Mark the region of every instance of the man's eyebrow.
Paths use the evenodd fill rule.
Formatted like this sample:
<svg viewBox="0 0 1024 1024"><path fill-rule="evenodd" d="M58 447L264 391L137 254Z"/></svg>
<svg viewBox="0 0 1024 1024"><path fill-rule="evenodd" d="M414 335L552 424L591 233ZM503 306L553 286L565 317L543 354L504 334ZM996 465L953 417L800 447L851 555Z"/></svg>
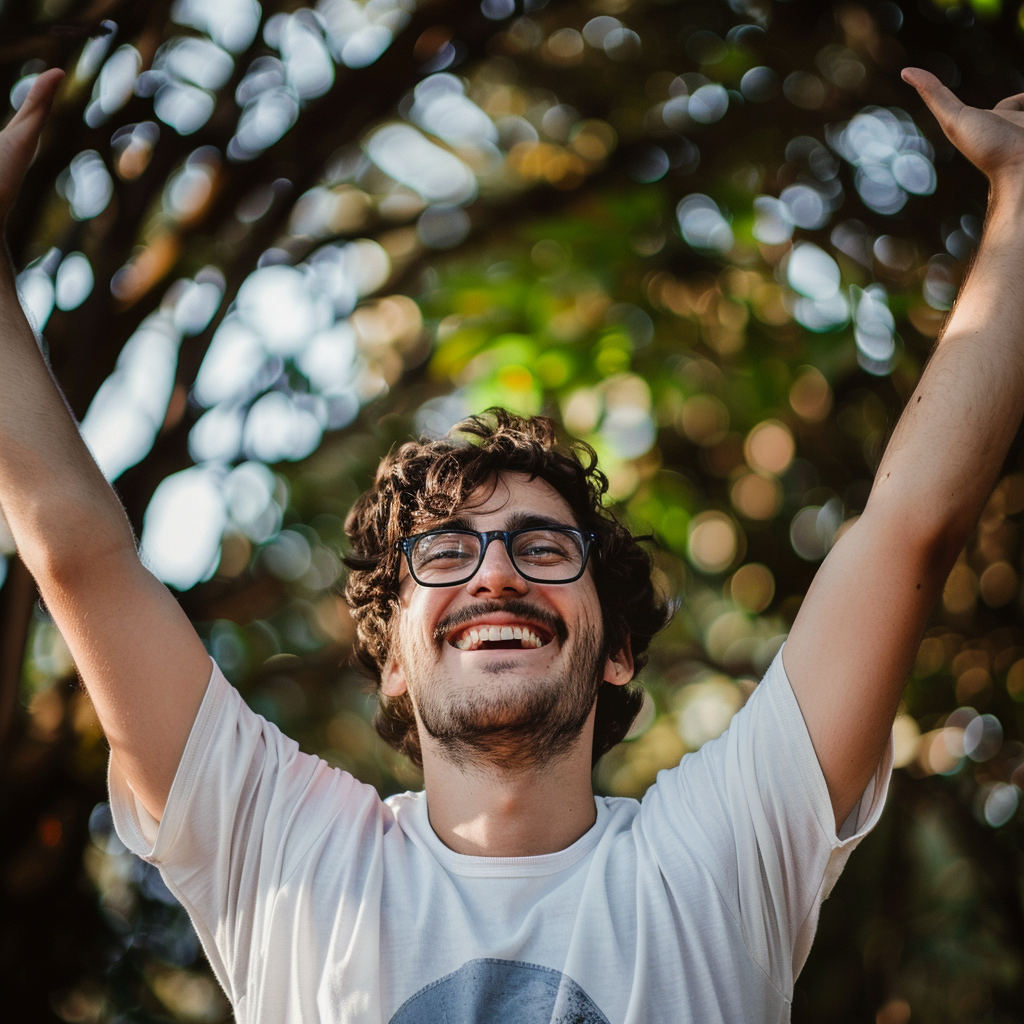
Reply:
<svg viewBox="0 0 1024 1024"><path fill-rule="evenodd" d="M445 530L460 530L473 531L473 525L467 517L463 516L456 516L436 523L429 527L430 531Z"/></svg>
<svg viewBox="0 0 1024 1024"><path fill-rule="evenodd" d="M533 513L525 512L516 512L511 514L506 524L506 529L510 531L522 529L555 527L560 528L576 528L576 523L564 522L554 518Z"/></svg>
<svg viewBox="0 0 1024 1024"><path fill-rule="evenodd" d="M578 528L574 522L565 522L552 517L530 512L512 512L504 525L507 531L538 528ZM474 524L467 516L459 515L435 524L431 527L431 531L444 530L459 530L474 531Z"/></svg>

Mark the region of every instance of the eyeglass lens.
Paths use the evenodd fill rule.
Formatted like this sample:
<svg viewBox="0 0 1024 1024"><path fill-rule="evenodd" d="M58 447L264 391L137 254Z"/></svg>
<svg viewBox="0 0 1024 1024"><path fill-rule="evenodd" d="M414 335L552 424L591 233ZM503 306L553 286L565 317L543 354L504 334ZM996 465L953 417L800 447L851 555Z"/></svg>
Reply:
<svg viewBox="0 0 1024 1024"><path fill-rule="evenodd" d="M526 578L556 582L571 579L579 574L583 565L584 551L581 538L573 533L548 529L534 529L514 534L511 545L512 562L518 572ZM425 584L455 584L469 579L476 571L481 559L481 539L470 533L443 532L427 534L417 540L410 550L412 574Z"/></svg>

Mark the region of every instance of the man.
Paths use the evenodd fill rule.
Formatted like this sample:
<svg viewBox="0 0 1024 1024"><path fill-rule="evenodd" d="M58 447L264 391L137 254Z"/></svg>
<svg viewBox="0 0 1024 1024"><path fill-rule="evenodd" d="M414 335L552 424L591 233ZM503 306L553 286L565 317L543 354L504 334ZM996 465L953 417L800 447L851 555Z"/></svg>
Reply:
<svg viewBox="0 0 1024 1024"><path fill-rule="evenodd" d="M1024 95L985 111L965 107L930 74L908 69L903 77L918 89L950 138L991 180L991 203L982 245L963 293L888 447L864 513L831 552L814 580L783 650L727 733L661 776L642 802L593 798L591 760L623 735L636 708L629 684L662 617L642 551L599 507L601 479L589 459L554 445L549 424L498 415L464 424L462 437L405 446L390 457L348 520L354 550L347 592L358 623L358 655L380 679L383 732L424 765L425 792L380 801L371 788L307 755L246 707L216 668L173 598L142 566L121 507L88 453L55 388L19 306L9 266L0 275L0 507L77 664L109 740L111 798L120 834L131 848L155 864L188 909L239 1021L447 1022L651 1022L788 1020L793 984L812 940L819 909L853 846L880 814L891 761L886 753L891 724L924 622L989 493L1020 420L1024 389L1024 293L1018 281L1024 260ZM47 72L0 137L0 214L5 215L32 156L60 73Z"/></svg>

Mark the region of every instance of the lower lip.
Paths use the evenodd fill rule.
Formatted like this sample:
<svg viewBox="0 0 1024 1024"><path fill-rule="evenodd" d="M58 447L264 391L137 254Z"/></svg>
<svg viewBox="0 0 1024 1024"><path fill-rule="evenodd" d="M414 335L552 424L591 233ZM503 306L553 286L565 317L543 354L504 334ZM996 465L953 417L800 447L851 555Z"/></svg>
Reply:
<svg viewBox="0 0 1024 1024"><path fill-rule="evenodd" d="M534 648L489 648L467 649L463 650L448 643L450 648L458 653L467 655L471 654L498 655L504 656L520 654L531 654L546 650L553 645L550 642L540 647Z"/></svg>

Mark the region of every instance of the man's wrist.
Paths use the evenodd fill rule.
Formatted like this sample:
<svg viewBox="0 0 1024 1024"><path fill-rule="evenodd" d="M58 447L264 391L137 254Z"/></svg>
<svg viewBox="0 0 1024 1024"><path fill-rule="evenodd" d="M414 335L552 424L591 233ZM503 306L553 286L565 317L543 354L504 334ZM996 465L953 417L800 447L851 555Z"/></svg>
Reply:
<svg viewBox="0 0 1024 1024"><path fill-rule="evenodd" d="M1024 239L1024 173L1014 173L992 179L986 223L986 233L996 233L1004 236L1008 233Z"/></svg>

